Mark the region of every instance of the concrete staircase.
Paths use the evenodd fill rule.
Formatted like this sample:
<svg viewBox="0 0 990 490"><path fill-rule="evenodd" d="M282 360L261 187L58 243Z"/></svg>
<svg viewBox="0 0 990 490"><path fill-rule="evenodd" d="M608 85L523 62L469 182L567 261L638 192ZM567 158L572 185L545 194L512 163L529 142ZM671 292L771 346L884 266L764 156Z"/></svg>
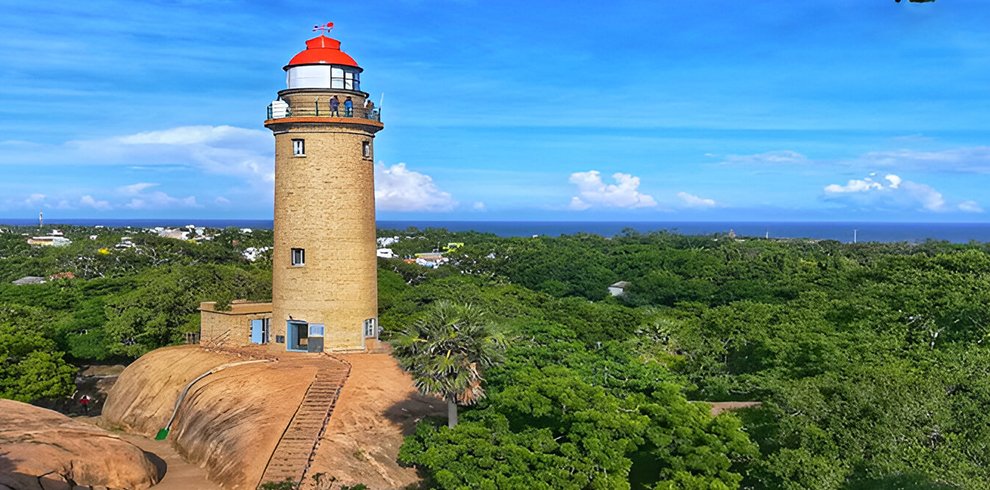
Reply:
<svg viewBox="0 0 990 490"><path fill-rule="evenodd" d="M290 481L300 484L306 476L331 416L336 401L350 371L349 364L329 359L321 359L321 365L307 392L270 458L260 483Z"/></svg>

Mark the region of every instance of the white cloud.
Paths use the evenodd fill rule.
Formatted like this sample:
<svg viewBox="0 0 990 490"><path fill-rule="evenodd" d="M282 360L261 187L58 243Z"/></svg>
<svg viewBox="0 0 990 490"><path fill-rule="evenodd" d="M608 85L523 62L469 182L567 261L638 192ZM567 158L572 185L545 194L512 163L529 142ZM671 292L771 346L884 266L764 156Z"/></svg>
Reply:
<svg viewBox="0 0 990 490"><path fill-rule="evenodd" d="M903 183L902 188L912 200L921 204L924 209L931 211L946 211L945 200L942 194L931 187L927 185L908 181ZM890 186L891 189L896 190L900 188Z"/></svg>
<svg viewBox="0 0 990 490"><path fill-rule="evenodd" d="M42 204L46 198L46 195L39 193L33 193L24 200L24 204L31 206Z"/></svg>
<svg viewBox="0 0 990 490"><path fill-rule="evenodd" d="M882 190L883 186L881 183L873 181L870 177L861 180L857 179L849 180L846 185L831 184L825 187L824 190L827 194L835 194L850 193L867 192L873 190Z"/></svg>
<svg viewBox="0 0 990 490"><path fill-rule="evenodd" d="M408 169L405 163L397 163L390 167L378 162L375 166L375 176L376 184L375 193L376 205L379 209L387 211L452 211L458 204L450 194L441 190L433 181L432 177Z"/></svg>
<svg viewBox="0 0 990 490"><path fill-rule="evenodd" d="M583 210L595 206L622 208L656 207L657 203L652 196L639 192L640 179L629 174L621 173L612 174L615 184L607 184L602 180L600 172L593 170L586 172L578 172L571 174L569 181L577 186L578 196L572 197L569 207L575 210Z"/></svg>
<svg viewBox="0 0 990 490"><path fill-rule="evenodd" d="M140 182L142 183L137 183L120 187L118 191L126 195L136 195L149 188L159 185L155 183L150 183Z"/></svg>
<svg viewBox="0 0 990 490"><path fill-rule="evenodd" d="M182 208L194 208L201 207L194 196L190 196L182 198L173 197L164 192L158 191L142 194L137 197L131 198L124 206L125 208L135 210L159 209Z"/></svg>
<svg viewBox="0 0 990 490"><path fill-rule="evenodd" d="M103 200L98 200L94 198L90 195L85 195L81 197L79 202L81 206L86 207L92 208L98 210L108 210L113 209L109 201Z"/></svg>
<svg viewBox="0 0 990 490"><path fill-rule="evenodd" d="M962 202L957 206L960 211L972 213L982 213L984 210L976 201L968 200Z"/></svg>
<svg viewBox="0 0 990 490"><path fill-rule="evenodd" d="M902 183L902 179L898 176L893 174L889 174L884 177L889 183L889 187L893 189L898 189L901 183Z"/></svg>
<svg viewBox="0 0 990 490"><path fill-rule="evenodd" d="M715 200L708 198L704 198L685 192L678 192L677 196L681 201L681 206L691 208L711 208L716 206L717 204Z"/></svg>
<svg viewBox="0 0 990 490"><path fill-rule="evenodd" d="M196 196L178 197L172 196L165 192L161 191L145 192L160 185L156 183L140 182L133 184L127 185L117 188L117 193L127 198L127 200L123 205L124 208L136 210L149 209L192 208L202 207L197 201Z"/></svg>
<svg viewBox="0 0 990 490"><path fill-rule="evenodd" d="M808 158L803 154L789 150L776 150L757 154L745 155L729 155L724 158L723 163L728 164L770 165L787 165L804 164L809 162Z"/></svg>
<svg viewBox="0 0 990 490"><path fill-rule="evenodd" d="M472 208L473 210L478 211L485 211L486 209L486 204L483 202L479 201L474 203L473 202Z"/></svg>
<svg viewBox="0 0 990 490"><path fill-rule="evenodd" d="M181 126L172 128L97 139L69 141L63 144L51 145L3 145L4 151L0 153L0 165L61 164L68 162L81 166L128 166L149 170L157 168L194 168L208 174L234 176L268 189L274 178L274 147L270 131L226 126Z"/></svg>
<svg viewBox="0 0 990 490"><path fill-rule="evenodd" d="M928 185L905 180L894 174L885 175L882 180L874 180L875 173L862 179L851 179L845 185L831 184L824 187L825 197L830 200L871 208L898 208L919 209L936 212L947 211L946 201L943 195L935 189Z"/></svg>
<svg viewBox="0 0 990 490"><path fill-rule="evenodd" d="M568 207L573 210L583 210L587 209L591 207L591 205L585 202L577 197L572 197Z"/></svg>
<svg viewBox="0 0 990 490"><path fill-rule="evenodd" d="M925 151L902 149L898 150L869 152L862 156L860 160L873 167L894 167L901 169L971 173L990 173L990 146L974 146L932 151Z"/></svg>
<svg viewBox="0 0 990 490"><path fill-rule="evenodd" d="M230 200L222 196L219 196L215 198L214 202L219 205L225 206L231 204Z"/></svg>
<svg viewBox="0 0 990 490"><path fill-rule="evenodd" d="M184 126L161 130L144 132L117 137L115 141L128 145L148 145L152 144L173 145L218 144L223 147L225 143L256 137L260 134L270 137L267 131L256 130L223 125L221 126Z"/></svg>

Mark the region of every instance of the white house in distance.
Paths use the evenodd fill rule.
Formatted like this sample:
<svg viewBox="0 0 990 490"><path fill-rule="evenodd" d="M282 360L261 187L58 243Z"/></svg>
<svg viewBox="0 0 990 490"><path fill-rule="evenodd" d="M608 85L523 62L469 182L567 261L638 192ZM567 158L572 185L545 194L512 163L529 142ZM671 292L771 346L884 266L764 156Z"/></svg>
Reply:
<svg viewBox="0 0 990 490"><path fill-rule="evenodd" d="M28 245L45 246L54 246L56 247L69 245L73 242L63 236L42 236L38 237L32 237L27 240Z"/></svg>
<svg viewBox="0 0 990 490"><path fill-rule="evenodd" d="M612 297L616 297L624 295L626 291L632 283L625 281L619 281L609 286L608 290Z"/></svg>

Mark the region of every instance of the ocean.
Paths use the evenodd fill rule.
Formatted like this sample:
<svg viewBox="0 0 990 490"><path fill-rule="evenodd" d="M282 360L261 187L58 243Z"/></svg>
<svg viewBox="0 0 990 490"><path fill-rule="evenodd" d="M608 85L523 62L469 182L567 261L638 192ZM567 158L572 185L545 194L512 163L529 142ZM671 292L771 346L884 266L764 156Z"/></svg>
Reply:
<svg viewBox="0 0 990 490"><path fill-rule="evenodd" d="M553 236L587 233L605 236L613 236L628 228L644 233L664 230L685 235L703 235L733 231L741 237L829 239L845 242L919 242L931 239L956 243L979 242L990 242L990 223L891 223L869 222L631 222L601 221L460 221L382 220L377 223L379 229L405 230L410 227L422 228L445 228L452 231L479 231L505 237L538 235ZM147 228L158 226L181 226L191 224L199 226L222 228L227 227L272 229L273 220L224 219L63 219L48 224ZM0 218L0 225L35 225L35 220Z"/></svg>

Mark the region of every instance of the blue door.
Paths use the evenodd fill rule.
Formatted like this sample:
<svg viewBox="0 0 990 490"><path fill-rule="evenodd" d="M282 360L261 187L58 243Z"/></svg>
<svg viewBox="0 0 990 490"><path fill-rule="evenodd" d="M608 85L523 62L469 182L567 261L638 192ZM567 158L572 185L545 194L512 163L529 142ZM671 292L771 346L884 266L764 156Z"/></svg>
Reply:
<svg viewBox="0 0 990 490"><path fill-rule="evenodd" d="M287 328L286 349L290 351L300 351L304 352L308 351L308 330L308 323L304 321L287 321Z"/></svg>
<svg viewBox="0 0 990 490"><path fill-rule="evenodd" d="M255 344L262 344L264 341L264 320L260 319L255 320L251 320L251 342Z"/></svg>

